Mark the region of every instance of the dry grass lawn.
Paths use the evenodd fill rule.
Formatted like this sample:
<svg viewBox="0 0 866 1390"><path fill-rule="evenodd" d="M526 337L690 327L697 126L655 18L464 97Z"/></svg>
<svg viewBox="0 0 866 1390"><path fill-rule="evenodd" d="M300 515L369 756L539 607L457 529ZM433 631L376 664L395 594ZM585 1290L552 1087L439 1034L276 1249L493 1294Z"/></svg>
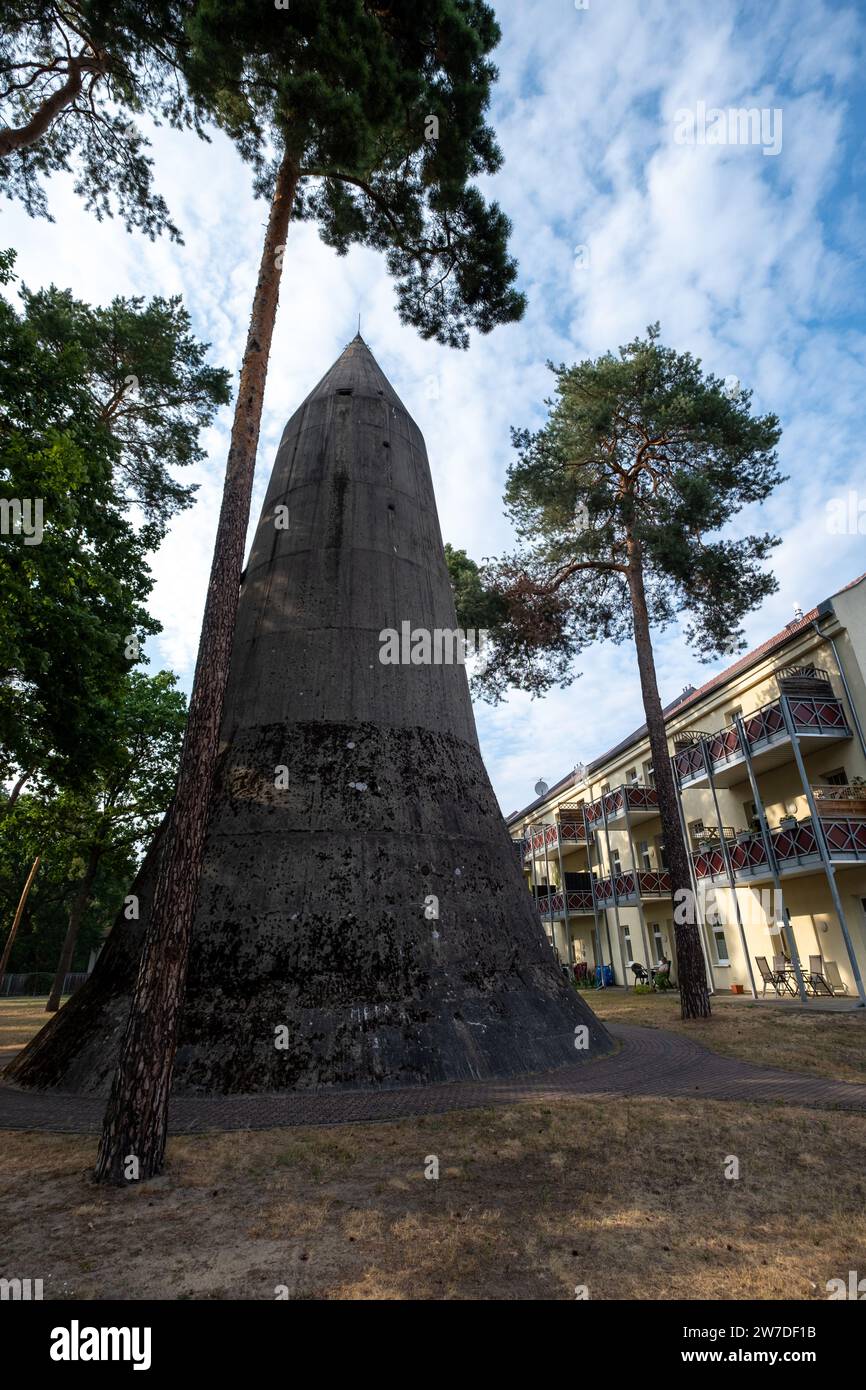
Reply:
<svg viewBox="0 0 866 1390"><path fill-rule="evenodd" d="M580 1098L551 1105L533 1103L390 1123L176 1138L169 1146L169 1170L155 1182L122 1190L97 1188L89 1178L96 1142L78 1136L4 1133L0 1185L3 1275L44 1279L46 1298L275 1298L279 1285L294 1299L574 1299L576 1286L586 1285L592 1299L826 1298L826 1280L866 1266L866 1116L714 1102ZM739 1157L739 1180L723 1176L729 1154ZM429 1155L439 1160L439 1182L424 1178Z"/></svg>
<svg viewBox="0 0 866 1390"><path fill-rule="evenodd" d="M711 1019L682 1021L678 993L641 995L618 991L590 991L585 997L601 1020L662 1028L684 1035L718 1053L757 1063L844 1081L866 1082L866 1010L844 1013L803 1013L772 1005L755 1005L724 997L713 999Z"/></svg>
<svg viewBox="0 0 866 1390"><path fill-rule="evenodd" d="M866 1266L866 1116L772 1106L642 1098L578 1099L376 1124L176 1138L170 1143L168 1172L155 1182L122 1190L97 1188L90 1179L96 1141L75 1136L5 1132L0 1167L0 1230L4 1232L1 1276L43 1278L46 1298L275 1298L282 1287L292 1299L573 1299L584 1284L592 1299L805 1299L826 1297L826 1281ZM611 993L589 998L604 1019L667 1027L730 1055L847 1080L866 1077L862 1015L804 1015L719 1002L709 1022L683 1024L676 997ZM44 999L0 1000L0 1058L9 1058L45 1020ZM439 1159L439 1182L424 1177L430 1155ZM739 1159L739 1180L724 1177L729 1155Z"/></svg>
<svg viewBox="0 0 866 1390"><path fill-rule="evenodd" d="M0 1069L44 1026L50 1017L45 1011L47 996L40 997L9 997L0 998Z"/></svg>

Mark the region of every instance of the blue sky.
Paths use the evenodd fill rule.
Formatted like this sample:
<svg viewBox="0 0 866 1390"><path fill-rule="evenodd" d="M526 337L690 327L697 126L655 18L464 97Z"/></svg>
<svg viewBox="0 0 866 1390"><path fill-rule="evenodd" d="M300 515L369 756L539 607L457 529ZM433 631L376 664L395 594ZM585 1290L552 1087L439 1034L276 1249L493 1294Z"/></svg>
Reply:
<svg viewBox="0 0 866 1390"><path fill-rule="evenodd" d="M474 340L467 355L422 342L396 319L393 291L380 256L360 249L339 260L308 225L291 228L265 406L253 509L256 518L279 437L287 417L353 334L360 310L364 335L426 437L445 538L480 558L510 543L500 502L513 425L538 426L551 382L544 361L570 361L616 347L660 318L665 342L700 355L709 369L754 389L754 409L778 413L784 429L779 456L790 481L742 523L785 538L772 559L780 589L746 625L755 643L865 569L863 534L835 535L827 527L827 502L864 486L863 402L866 398L864 299L866 125L862 81L866 17L864 5L780 0L772 6L688 0L563 0L503 0L495 6L504 34L496 58L501 74L491 114L506 162L489 186L514 223L513 247L530 304L523 322ZM18 273L32 287L53 281L96 303L118 294L183 293L200 336L213 342L212 359L236 372L245 335L266 207L251 197L249 173L224 138L207 145L162 129L153 134L156 180L185 236L184 247L147 240L85 214L64 177L48 187L55 224L35 223L10 204L3 206L0 241L19 250ZM529 800L539 775L551 781L609 746L642 720L636 667L629 647L588 650L579 662L580 680L538 702L522 695L475 711L487 766L506 813ZM151 607L165 628L150 657L191 679L226 454L230 412L208 432L197 505L179 519L152 562L157 581ZM679 112L756 106L781 112L781 149L768 156L758 144L682 144L675 137ZM657 663L663 700L709 676L673 629L657 638Z"/></svg>

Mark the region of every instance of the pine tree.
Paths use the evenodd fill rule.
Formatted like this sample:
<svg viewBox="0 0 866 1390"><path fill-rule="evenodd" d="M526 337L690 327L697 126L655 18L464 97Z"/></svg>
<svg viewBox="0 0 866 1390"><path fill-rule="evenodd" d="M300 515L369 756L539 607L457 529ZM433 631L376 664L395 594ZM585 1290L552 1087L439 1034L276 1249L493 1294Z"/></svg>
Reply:
<svg viewBox="0 0 866 1390"><path fill-rule="evenodd" d="M510 686L538 693L574 679L574 657L595 641L634 641L672 893L692 890L687 853L682 834L654 661L652 630L672 623L682 611L689 617L684 635L704 660L743 649L741 619L777 587L763 565L777 541L769 534L736 536L729 525L744 506L764 501L781 480L775 452L781 431L775 415L752 416L750 393L703 372L699 359L661 345L658 324L614 354L555 368L556 394L542 429L512 431L519 458L508 470L506 503L520 543L516 551L477 570L462 552L452 552L449 561L461 622L474 627L481 611L491 632L485 666L474 682L477 692L496 702ZM709 998L697 922L674 926L683 1018L709 1015Z"/></svg>
<svg viewBox="0 0 866 1390"><path fill-rule="evenodd" d="M487 56L500 36L491 8L479 0L402 0L372 8L359 0L294 0L290 8L263 12L261 4L229 0L200 0L188 24L192 50L186 72L195 101L213 113L254 169L256 190L271 202L240 378L214 553L181 763L134 997L106 1118L96 1169L99 1178L122 1182L124 1156L135 1153L142 1178L160 1172L164 1158L168 1100L231 650L266 376L290 222L297 219L316 221L324 241L342 255L355 243L381 250L397 286L398 313L426 337L466 348L471 326L482 332L522 316L524 299L514 288L517 267L507 252L508 221L496 204L487 204L472 180L496 171L502 158L484 118L495 71Z"/></svg>
<svg viewBox="0 0 866 1390"><path fill-rule="evenodd" d="M181 0L42 0L4 0L0 56L0 188L8 197L19 199L31 216L50 217L42 179L55 172L73 172L75 190L100 220L118 210L128 229L137 228L152 238L166 230L177 241L182 239L161 196L154 189L147 141L138 123L143 115L178 128L193 128L203 136L202 114L191 100L182 69L189 47L183 23L190 7Z"/></svg>

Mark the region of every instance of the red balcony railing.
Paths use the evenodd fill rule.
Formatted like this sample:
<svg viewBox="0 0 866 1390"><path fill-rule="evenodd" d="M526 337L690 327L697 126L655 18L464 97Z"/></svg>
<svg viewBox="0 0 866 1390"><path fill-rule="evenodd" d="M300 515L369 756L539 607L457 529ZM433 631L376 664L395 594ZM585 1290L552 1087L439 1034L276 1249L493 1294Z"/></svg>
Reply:
<svg viewBox="0 0 866 1390"><path fill-rule="evenodd" d="M596 886L596 897L600 907L611 905L616 901L622 901L629 898L636 898L636 889L634 873L622 873L608 878L600 879Z"/></svg>
<svg viewBox="0 0 866 1390"><path fill-rule="evenodd" d="M549 911L556 915L564 914L566 904L569 913L580 914L593 913L593 902L591 889L584 890L571 890L565 895L561 892L553 894L549 901Z"/></svg>
<svg viewBox="0 0 866 1390"><path fill-rule="evenodd" d="M780 870L786 870L808 861L817 861L820 851L814 827L810 817L794 826L781 826L769 832ZM831 858L866 862L866 820L860 818L838 817L830 818L822 815L821 822ZM758 873L769 874L770 870L763 841L759 835L751 835L726 844L735 877L752 877ZM722 846L717 844L692 854L697 879L716 878L727 876Z"/></svg>
<svg viewBox="0 0 866 1390"><path fill-rule="evenodd" d="M705 739L711 763L716 768L741 759L743 755L737 727L727 726L712 734L704 735L699 731L685 731L675 737L674 762L681 783L704 774L704 763L700 740ZM789 706L796 731L801 735L849 732L841 702L834 696L809 696L789 697ZM780 701L776 699L741 720L750 751L759 751L762 746L785 736L785 724Z"/></svg>
<svg viewBox="0 0 866 1390"><path fill-rule="evenodd" d="M750 838L727 842L727 848L734 874L748 875L769 866L762 838L753 834ZM717 842L692 854L696 879L713 878L726 875L725 859L721 843Z"/></svg>
<svg viewBox="0 0 866 1390"><path fill-rule="evenodd" d="M624 872L598 881L596 885L596 897L600 907L613 905L615 899L618 902L637 901L637 891L639 887L641 897L671 896L671 883L669 870L654 871Z"/></svg>
<svg viewBox="0 0 866 1390"><path fill-rule="evenodd" d="M558 843L557 834L557 827L554 823L536 828L530 832L528 838L533 855L543 852L546 847L555 849Z"/></svg>
<svg viewBox="0 0 866 1390"><path fill-rule="evenodd" d="M533 854L543 853L546 848L555 850L560 844L564 847L586 843L586 829L582 818L570 817L563 818L557 823L537 827L527 836L527 841L531 843Z"/></svg>
<svg viewBox="0 0 866 1390"><path fill-rule="evenodd" d="M843 858L857 860L866 860L866 820L859 817L826 818L822 815L821 820L828 849L831 858Z"/></svg>
<svg viewBox="0 0 866 1390"><path fill-rule="evenodd" d="M592 826L602 823L605 816L609 820L623 814L627 808L631 810L647 810L656 809L658 805L656 789L639 783L629 783L605 793L602 797L588 805L585 812L587 822Z"/></svg>
<svg viewBox="0 0 866 1390"><path fill-rule="evenodd" d="M702 744L703 735L698 731L684 731L674 737L675 750L674 757L674 765L678 778L681 783L700 775L705 772Z"/></svg>
<svg viewBox="0 0 866 1390"><path fill-rule="evenodd" d="M561 841L565 844L586 844L587 838L586 826L582 815L561 816L559 824Z"/></svg>
<svg viewBox="0 0 866 1390"><path fill-rule="evenodd" d="M638 876L640 887L641 897L671 896L671 885L670 872L666 869L650 871L640 871Z"/></svg>

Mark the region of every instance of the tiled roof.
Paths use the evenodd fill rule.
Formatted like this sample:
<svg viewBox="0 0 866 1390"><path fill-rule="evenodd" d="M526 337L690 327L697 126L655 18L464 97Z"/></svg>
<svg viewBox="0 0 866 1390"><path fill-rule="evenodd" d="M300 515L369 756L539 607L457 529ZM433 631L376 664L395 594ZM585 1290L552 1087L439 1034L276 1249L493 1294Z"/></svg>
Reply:
<svg viewBox="0 0 866 1390"><path fill-rule="evenodd" d="M682 694L663 709L666 722L674 714L678 715L777 649L784 646L798 636L816 621L824 605L819 605L810 610L765 641L696 689L687 688ZM593 772L646 736L647 727L646 722L613 747L587 764L587 771ZM545 796L537 798L521 810L511 813L507 819L509 823L524 816L547 802L560 791L576 783L575 775L573 771L549 789ZM842 593L854 587L866 578L865 572L835 592Z"/></svg>

